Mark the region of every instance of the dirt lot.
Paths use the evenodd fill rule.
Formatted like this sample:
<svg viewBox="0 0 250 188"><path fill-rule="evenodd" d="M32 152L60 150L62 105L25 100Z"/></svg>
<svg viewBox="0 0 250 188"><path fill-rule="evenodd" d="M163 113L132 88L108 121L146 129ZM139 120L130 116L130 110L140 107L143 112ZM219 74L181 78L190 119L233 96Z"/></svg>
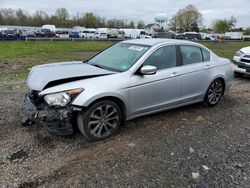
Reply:
<svg viewBox="0 0 250 188"><path fill-rule="evenodd" d="M189 187L250 187L250 78L237 78L232 88L224 97L220 104L213 108L208 108L198 104L141 118L128 122L116 136L105 141L93 143L87 141L79 134L68 137L49 136L44 127L38 126L28 128L20 126L19 122L21 114L20 108L25 90L21 88L13 88L0 91L0 124L1 128L0 135L0 187L78 187Z"/></svg>

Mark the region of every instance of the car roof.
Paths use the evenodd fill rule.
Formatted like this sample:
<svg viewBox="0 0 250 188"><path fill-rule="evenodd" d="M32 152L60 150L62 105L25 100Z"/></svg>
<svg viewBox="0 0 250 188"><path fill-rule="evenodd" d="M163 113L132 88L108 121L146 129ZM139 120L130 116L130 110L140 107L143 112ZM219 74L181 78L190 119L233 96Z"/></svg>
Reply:
<svg viewBox="0 0 250 188"><path fill-rule="evenodd" d="M192 42L185 40L169 39L163 39L157 38L159 39L136 39L126 40L121 43L127 43L140 45L144 45L153 46L159 44L190 44L197 45L197 43Z"/></svg>

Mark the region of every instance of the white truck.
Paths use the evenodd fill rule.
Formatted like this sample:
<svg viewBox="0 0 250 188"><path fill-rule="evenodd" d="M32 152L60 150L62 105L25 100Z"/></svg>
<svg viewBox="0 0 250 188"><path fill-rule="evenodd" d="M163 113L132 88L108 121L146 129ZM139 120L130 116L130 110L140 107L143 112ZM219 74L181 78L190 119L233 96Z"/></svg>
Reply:
<svg viewBox="0 0 250 188"><path fill-rule="evenodd" d="M226 32L225 34L225 38L231 40L241 40L243 35L243 33L241 32Z"/></svg>
<svg viewBox="0 0 250 188"><path fill-rule="evenodd" d="M130 29L122 28L124 29L119 29L119 34L120 32L119 39L120 37L121 36L125 36L122 38L127 38L134 39L138 38L143 39L148 38L148 35L147 35L145 30L143 29Z"/></svg>
<svg viewBox="0 0 250 188"><path fill-rule="evenodd" d="M95 37L98 38L118 38L118 29L110 28L99 28L96 30Z"/></svg>

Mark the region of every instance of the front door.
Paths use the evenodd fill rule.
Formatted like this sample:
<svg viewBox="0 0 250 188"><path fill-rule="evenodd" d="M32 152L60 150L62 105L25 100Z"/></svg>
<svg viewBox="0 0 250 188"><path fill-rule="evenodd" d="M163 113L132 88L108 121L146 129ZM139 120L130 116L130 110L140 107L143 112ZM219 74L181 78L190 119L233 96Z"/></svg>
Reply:
<svg viewBox="0 0 250 188"><path fill-rule="evenodd" d="M150 75L146 75L134 74L130 79L130 103L132 116L133 116L153 111L159 110L168 106L177 104L181 96L181 70L177 63L176 46L172 45L168 46L164 46L157 49L145 60L142 66L149 65L157 67L157 71L156 74Z"/></svg>

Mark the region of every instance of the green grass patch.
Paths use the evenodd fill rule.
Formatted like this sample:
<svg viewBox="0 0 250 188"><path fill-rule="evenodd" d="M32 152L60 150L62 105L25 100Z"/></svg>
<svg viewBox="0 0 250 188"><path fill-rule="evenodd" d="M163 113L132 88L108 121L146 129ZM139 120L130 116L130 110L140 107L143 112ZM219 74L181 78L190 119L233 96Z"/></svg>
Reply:
<svg viewBox="0 0 250 188"><path fill-rule="evenodd" d="M231 42L226 41L222 42L199 42L204 45L210 49L218 55L222 57L229 58L227 59L232 59L236 51L244 47L250 46L250 42Z"/></svg>
<svg viewBox="0 0 250 188"><path fill-rule="evenodd" d="M8 60L12 59L25 57L30 56L47 56L55 54L63 54L69 52L88 52L99 51L113 44L113 42L109 41L102 42L94 41L74 41L76 42L68 41L52 41L54 42L46 41L27 41L29 42L21 41L3 41L1 42L0 43L0 60L3 59L8 59Z"/></svg>

